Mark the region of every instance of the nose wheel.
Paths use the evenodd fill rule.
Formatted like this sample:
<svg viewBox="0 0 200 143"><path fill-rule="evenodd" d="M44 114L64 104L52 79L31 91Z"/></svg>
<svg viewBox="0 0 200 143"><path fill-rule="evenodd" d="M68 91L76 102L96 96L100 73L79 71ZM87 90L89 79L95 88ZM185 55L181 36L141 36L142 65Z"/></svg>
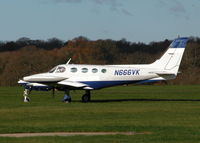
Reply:
<svg viewBox="0 0 200 143"><path fill-rule="evenodd" d="M86 90L86 92L82 97L82 102L86 103L90 101L91 99L91 97L90 90Z"/></svg>
<svg viewBox="0 0 200 143"><path fill-rule="evenodd" d="M30 102L30 98L28 97L31 91L30 89L26 89L25 87L23 95L24 97L24 102Z"/></svg>

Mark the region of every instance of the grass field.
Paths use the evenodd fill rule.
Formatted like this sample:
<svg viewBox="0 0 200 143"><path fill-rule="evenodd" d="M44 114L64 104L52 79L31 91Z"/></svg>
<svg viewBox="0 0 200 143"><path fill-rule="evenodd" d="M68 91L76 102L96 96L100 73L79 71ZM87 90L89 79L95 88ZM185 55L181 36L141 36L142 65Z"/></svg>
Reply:
<svg viewBox="0 0 200 143"><path fill-rule="evenodd" d="M68 104L62 103L61 100L63 96L63 92L57 92L55 98L52 98L51 92L31 92L31 103L23 103L22 92L22 87L0 87L0 133L42 132L63 132L67 131L72 132L90 132L95 131L99 132L106 131L104 132L117 131L150 132L153 134L145 135L134 135L130 136L120 135L96 136L84 136L62 137L38 137L12 138L4 137L0 138L0 143L5 143L9 142L16 143L50 143L69 142L92 143L97 142L101 143L112 142L116 143L120 142L155 143L185 143L200 142L200 86L196 85L189 86L123 86L99 90L92 92L92 102L88 103L81 103L80 99L83 92L79 91L71 92L72 98L72 103Z"/></svg>

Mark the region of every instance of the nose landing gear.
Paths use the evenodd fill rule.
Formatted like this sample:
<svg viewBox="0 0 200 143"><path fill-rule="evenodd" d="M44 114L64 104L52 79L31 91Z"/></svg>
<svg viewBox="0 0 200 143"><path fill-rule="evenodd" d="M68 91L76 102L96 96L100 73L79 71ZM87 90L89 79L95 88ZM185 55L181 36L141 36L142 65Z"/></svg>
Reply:
<svg viewBox="0 0 200 143"><path fill-rule="evenodd" d="M28 97L29 93L30 95L31 89L29 89L25 88L24 91L23 95L24 97L24 102L30 102L30 98Z"/></svg>

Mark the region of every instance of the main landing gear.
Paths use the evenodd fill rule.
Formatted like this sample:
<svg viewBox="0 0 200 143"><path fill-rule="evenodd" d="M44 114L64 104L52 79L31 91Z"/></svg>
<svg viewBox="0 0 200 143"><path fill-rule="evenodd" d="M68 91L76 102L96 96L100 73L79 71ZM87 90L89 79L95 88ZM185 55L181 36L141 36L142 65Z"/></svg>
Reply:
<svg viewBox="0 0 200 143"><path fill-rule="evenodd" d="M90 90L86 90L86 92L82 97L82 102L84 102L85 103L90 101L91 99L91 97ZM69 91L70 90L66 90L64 96L62 100L62 102L69 103L71 102L71 97Z"/></svg>
<svg viewBox="0 0 200 143"><path fill-rule="evenodd" d="M66 103L70 103L71 101L71 97L69 93L69 90L65 90L64 96L62 101Z"/></svg>
<svg viewBox="0 0 200 143"><path fill-rule="evenodd" d="M84 102L85 103L90 101L91 99L91 97L90 90L86 90L86 92L82 97L82 102Z"/></svg>

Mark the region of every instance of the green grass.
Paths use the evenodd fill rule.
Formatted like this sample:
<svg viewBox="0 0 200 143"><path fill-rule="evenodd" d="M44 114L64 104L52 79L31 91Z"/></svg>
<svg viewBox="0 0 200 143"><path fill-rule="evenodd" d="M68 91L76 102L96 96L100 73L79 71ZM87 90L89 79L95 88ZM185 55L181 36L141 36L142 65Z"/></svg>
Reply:
<svg viewBox="0 0 200 143"><path fill-rule="evenodd" d="M144 135L124 136L120 135L112 136L97 136L89 137L85 136L65 137L39 137L17 138L0 138L0 143L9 142L18 143L28 142L32 143L71 142L102 142L140 142L157 143L164 142L177 143L200 142L200 86L196 85L189 86L122 86L95 91L92 92L92 103L81 103L80 100L83 93L82 91L71 92L72 98L72 104L67 104L60 102L63 96L63 92L57 92L55 98L52 98L51 92L31 92L31 103L23 103L22 92L22 88L18 87L0 87L0 133L40 132L60 132L68 131L72 132L81 131L117 131L152 132L152 135Z"/></svg>

